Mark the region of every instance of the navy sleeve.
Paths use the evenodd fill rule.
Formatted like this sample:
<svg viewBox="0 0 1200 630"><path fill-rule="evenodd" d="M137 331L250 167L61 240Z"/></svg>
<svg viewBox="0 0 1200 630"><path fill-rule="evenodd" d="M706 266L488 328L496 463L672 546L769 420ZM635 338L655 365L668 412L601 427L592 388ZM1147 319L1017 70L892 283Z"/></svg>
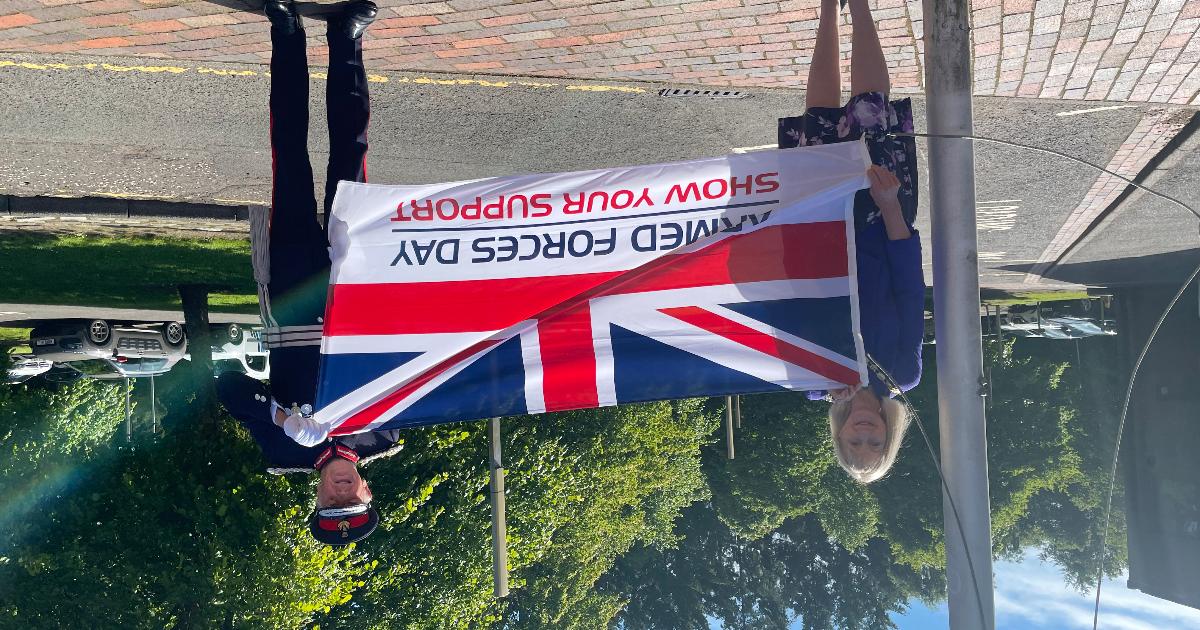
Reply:
<svg viewBox="0 0 1200 630"><path fill-rule="evenodd" d="M217 392L219 400L226 410L244 426L258 445L270 466L279 467L310 467L322 447L304 447L292 440L271 419L270 392L265 384L243 374L233 372L222 374L217 380ZM255 399L257 393L263 400Z"/></svg>
<svg viewBox="0 0 1200 630"><path fill-rule="evenodd" d="M897 309L898 323L896 357L895 365L890 365L891 375L902 391L908 391L920 382L922 372L921 355L924 327L925 284L923 274L920 235L915 230L908 239L887 241L886 250L891 280L891 294Z"/></svg>
<svg viewBox="0 0 1200 630"><path fill-rule="evenodd" d="M226 372L217 377L216 390L220 402L230 415L244 423L270 422L270 392L265 384L244 374L233 372ZM264 400L255 399L256 394Z"/></svg>

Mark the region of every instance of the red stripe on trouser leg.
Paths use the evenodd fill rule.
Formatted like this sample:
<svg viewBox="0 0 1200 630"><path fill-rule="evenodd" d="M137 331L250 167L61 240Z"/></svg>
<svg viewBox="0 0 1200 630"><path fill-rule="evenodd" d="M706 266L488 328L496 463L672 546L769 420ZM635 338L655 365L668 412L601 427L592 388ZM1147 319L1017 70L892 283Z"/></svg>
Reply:
<svg viewBox="0 0 1200 630"><path fill-rule="evenodd" d="M589 306L584 304L541 321L538 325L538 338L540 347L543 393L546 411L554 411L594 407L598 405L598 395L596 387L596 364Z"/></svg>
<svg viewBox="0 0 1200 630"><path fill-rule="evenodd" d="M777 338L698 307L680 307L676 308L659 309L663 313L739 344L803 368L826 378L848 385L857 384L860 380L858 372L838 363Z"/></svg>

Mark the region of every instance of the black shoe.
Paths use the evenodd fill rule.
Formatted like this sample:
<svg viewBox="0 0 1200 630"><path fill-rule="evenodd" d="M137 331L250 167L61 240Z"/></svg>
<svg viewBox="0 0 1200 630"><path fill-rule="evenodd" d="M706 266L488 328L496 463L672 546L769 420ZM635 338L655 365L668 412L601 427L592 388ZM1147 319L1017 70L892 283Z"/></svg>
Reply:
<svg viewBox="0 0 1200 630"><path fill-rule="evenodd" d="M329 27L331 31L338 30L351 39L359 39L370 24L375 20L378 13L378 6L370 0L355 0L346 5L338 19L330 21Z"/></svg>
<svg viewBox="0 0 1200 630"><path fill-rule="evenodd" d="M303 30L303 26L295 4L293 0L267 0L264 5L264 11L272 25L272 29L286 35L290 35Z"/></svg>

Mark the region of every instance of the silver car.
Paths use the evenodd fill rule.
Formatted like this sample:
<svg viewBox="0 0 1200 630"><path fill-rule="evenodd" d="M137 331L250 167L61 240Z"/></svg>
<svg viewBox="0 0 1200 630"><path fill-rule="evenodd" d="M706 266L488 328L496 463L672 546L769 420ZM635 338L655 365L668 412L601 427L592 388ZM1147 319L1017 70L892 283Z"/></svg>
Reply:
<svg viewBox="0 0 1200 630"><path fill-rule="evenodd" d="M98 359L108 362L118 372L136 372L140 375L159 374L167 371L186 355L187 343L183 325L178 322L152 323L127 323L102 320L65 320L41 323L31 331L30 344L35 357L57 363L70 363Z"/></svg>

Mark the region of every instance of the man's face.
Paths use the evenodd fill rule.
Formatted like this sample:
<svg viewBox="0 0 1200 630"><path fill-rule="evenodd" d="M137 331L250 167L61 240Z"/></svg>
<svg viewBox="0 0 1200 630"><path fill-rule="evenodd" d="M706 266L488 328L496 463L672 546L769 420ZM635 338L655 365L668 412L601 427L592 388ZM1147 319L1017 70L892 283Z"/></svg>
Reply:
<svg viewBox="0 0 1200 630"><path fill-rule="evenodd" d="M317 504L318 508L333 507L340 507L362 503L370 503L372 496L367 484L360 475L355 464L346 460L338 458L334 458L321 469L321 477L317 492Z"/></svg>

